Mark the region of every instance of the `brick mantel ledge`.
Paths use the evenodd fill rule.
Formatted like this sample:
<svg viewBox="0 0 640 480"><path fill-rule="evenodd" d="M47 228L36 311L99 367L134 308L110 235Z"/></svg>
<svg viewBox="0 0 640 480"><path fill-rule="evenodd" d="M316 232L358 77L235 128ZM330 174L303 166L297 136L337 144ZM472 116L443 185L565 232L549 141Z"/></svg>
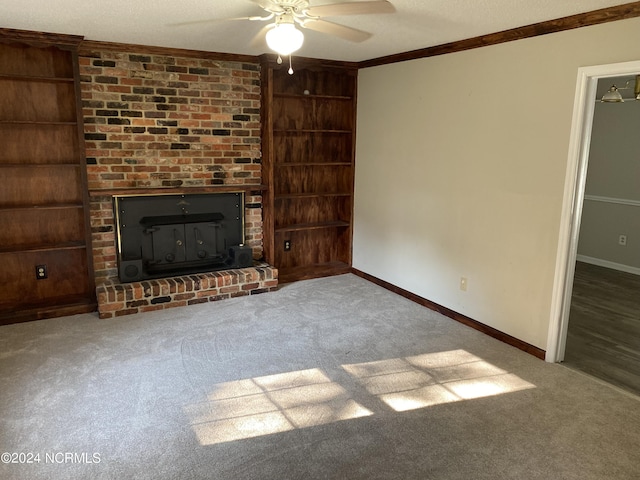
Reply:
<svg viewBox="0 0 640 480"><path fill-rule="evenodd" d="M252 267L203 273L160 279L154 279L137 282L121 283L117 280L109 280L97 287L98 307L99 317L103 319L144 312L221 300L241 296L257 294L277 290L279 270L265 263L256 262Z"/></svg>
<svg viewBox="0 0 640 480"><path fill-rule="evenodd" d="M119 195L158 194L160 195L169 193L186 194L215 193L235 192L242 191L246 192L257 191L263 191L267 189L266 185L258 184L232 184L228 185L219 185L192 187L141 187L123 188L101 189L94 189L89 191L90 197L97 197Z"/></svg>

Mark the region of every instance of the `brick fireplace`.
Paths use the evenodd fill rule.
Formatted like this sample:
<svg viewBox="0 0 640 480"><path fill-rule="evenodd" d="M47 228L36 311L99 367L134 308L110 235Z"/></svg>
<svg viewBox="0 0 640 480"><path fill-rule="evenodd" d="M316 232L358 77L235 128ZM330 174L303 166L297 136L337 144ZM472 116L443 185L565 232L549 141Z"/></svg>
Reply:
<svg viewBox="0 0 640 480"><path fill-rule="evenodd" d="M201 52L149 48L145 52L123 50L124 46L86 42L81 47L79 60L90 202L93 257L100 317L104 318L269 291L277 288L277 270L260 261L263 255L261 163L260 154L260 65L249 61L228 60ZM113 206L113 195L234 192L244 192L245 208L245 245L250 246L255 263L252 267L122 284L118 279Z"/></svg>

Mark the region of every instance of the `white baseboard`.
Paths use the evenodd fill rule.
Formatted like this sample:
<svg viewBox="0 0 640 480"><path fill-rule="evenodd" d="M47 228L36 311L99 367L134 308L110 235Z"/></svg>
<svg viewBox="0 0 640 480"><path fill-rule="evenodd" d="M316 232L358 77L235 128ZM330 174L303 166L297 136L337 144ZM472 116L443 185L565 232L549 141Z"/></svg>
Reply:
<svg viewBox="0 0 640 480"><path fill-rule="evenodd" d="M629 273L637 275L640 275L640 268L617 263L592 257L582 255L578 254L577 259L578 261L608 268Z"/></svg>

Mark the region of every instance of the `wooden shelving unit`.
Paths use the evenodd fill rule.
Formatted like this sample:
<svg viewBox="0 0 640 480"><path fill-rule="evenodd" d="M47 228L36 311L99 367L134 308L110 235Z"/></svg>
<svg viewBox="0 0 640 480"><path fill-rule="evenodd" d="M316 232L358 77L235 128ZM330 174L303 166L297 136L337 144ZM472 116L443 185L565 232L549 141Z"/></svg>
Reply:
<svg viewBox="0 0 640 480"><path fill-rule="evenodd" d="M263 110L263 182L269 186L264 196L265 222L265 252L267 261L278 268L280 281L284 282L348 272L351 266L355 126L357 69L342 65L327 65L307 60L290 76L285 68L265 59L262 66ZM285 250L285 244L290 245L290 250Z"/></svg>
<svg viewBox="0 0 640 480"><path fill-rule="evenodd" d="M78 101L79 96L76 47L81 38L41 34L9 36L4 32L0 39L0 170L3 185L0 189L0 284L3 290L0 299L0 324L92 311L96 305L91 253L82 122ZM36 266L46 266L46 278L37 279Z"/></svg>

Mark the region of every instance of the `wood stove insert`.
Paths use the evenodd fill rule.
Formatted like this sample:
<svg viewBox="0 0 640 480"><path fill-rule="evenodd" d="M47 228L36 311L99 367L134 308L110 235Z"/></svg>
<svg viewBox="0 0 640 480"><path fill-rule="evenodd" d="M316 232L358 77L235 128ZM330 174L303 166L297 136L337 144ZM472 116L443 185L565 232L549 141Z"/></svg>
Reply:
<svg viewBox="0 0 640 480"><path fill-rule="evenodd" d="M121 282L128 282L234 268L250 267L253 262L251 248L244 245L244 192L239 192L225 193L148 195L126 195L113 197L117 242L118 275Z"/></svg>

